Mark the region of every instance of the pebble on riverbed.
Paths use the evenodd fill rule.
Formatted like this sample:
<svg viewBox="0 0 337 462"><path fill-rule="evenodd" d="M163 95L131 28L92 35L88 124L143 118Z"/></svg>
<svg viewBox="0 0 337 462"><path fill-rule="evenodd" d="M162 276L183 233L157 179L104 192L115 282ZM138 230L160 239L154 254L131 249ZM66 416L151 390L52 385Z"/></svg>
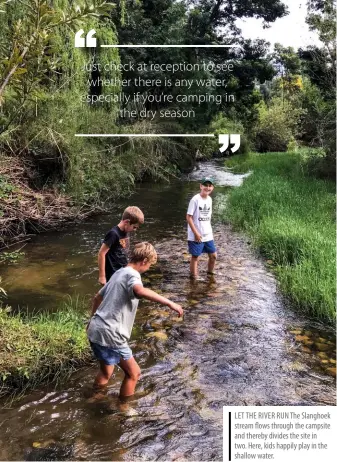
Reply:
<svg viewBox="0 0 337 462"><path fill-rule="evenodd" d="M313 358L317 358L319 361L320 368L327 374L334 377L336 376L336 367L330 367L335 366L336 362L335 357L335 344L330 340L324 337L320 334L314 333L312 331L301 329L295 329L288 331L295 336L294 337L295 342L301 343L301 351L305 353L313 355Z"/></svg>

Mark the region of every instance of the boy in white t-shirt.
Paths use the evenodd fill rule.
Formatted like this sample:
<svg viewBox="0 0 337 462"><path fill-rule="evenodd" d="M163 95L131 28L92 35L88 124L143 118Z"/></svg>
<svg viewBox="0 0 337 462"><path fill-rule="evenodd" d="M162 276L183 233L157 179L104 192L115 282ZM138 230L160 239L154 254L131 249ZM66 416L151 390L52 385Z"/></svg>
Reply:
<svg viewBox="0 0 337 462"><path fill-rule="evenodd" d="M214 189L214 184L213 179L209 177L202 178L200 185L200 193L196 194L190 201L188 208L186 217L188 224L188 243L189 251L191 255L190 268L191 278L197 278L198 274L198 262L199 258L202 253L207 253L209 258L208 263L208 274L214 274L214 268L217 254L213 238L213 234L211 225L212 205L212 200L210 196Z"/></svg>

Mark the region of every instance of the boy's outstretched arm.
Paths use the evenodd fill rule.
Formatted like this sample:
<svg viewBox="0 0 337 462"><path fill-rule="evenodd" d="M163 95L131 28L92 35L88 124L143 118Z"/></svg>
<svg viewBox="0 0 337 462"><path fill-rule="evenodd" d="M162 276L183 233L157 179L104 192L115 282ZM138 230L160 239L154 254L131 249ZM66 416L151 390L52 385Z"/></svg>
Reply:
<svg viewBox="0 0 337 462"><path fill-rule="evenodd" d="M133 286L133 290L135 294L138 298L144 298L151 301L157 302L163 305L167 306L178 313L181 317L183 313L183 310L181 306L158 294L150 289L146 288L139 284L137 284Z"/></svg>

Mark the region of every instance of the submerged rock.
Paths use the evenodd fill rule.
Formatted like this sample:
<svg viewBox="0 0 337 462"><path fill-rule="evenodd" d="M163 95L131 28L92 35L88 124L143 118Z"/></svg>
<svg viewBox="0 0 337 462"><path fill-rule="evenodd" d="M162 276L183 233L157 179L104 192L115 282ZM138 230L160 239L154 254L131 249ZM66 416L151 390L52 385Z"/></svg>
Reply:
<svg viewBox="0 0 337 462"><path fill-rule="evenodd" d="M48 447L35 447L28 452L24 460L27 461L57 461L68 460L73 457L73 445L67 445L63 446L60 444L53 444Z"/></svg>
<svg viewBox="0 0 337 462"><path fill-rule="evenodd" d="M334 377L336 377L336 367L332 368L327 368L326 371L328 374Z"/></svg>
<svg viewBox="0 0 337 462"><path fill-rule="evenodd" d="M309 337L304 335L296 335L295 338L296 341L304 343L310 341Z"/></svg>
<svg viewBox="0 0 337 462"><path fill-rule="evenodd" d="M306 346L302 346L301 349L303 352L308 353L312 353L311 349Z"/></svg>
<svg viewBox="0 0 337 462"><path fill-rule="evenodd" d="M320 351L328 351L330 348L330 346L326 344L322 343L315 343L316 348Z"/></svg>
<svg viewBox="0 0 337 462"><path fill-rule="evenodd" d="M162 340L164 341L168 339L168 336L165 331L157 331L155 332L151 332L147 334L146 333L146 337L154 337L160 340Z"/></svg>

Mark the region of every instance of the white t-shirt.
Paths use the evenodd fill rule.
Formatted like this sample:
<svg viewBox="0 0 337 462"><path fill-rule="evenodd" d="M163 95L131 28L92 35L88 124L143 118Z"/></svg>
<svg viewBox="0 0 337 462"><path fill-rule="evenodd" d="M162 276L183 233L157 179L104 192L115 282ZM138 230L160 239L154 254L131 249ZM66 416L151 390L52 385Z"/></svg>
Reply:
<svg viewBox="0 0 337 462"><path fill-rule="evenodd" d="M193 216L193 222L195 226L198 231L202 236L202 242L205 242L213 240L213 236L211 224L212 206L212 200L209 195L206 199L202 198L200 194L196 194L190 201L187 212L187 214ZM193 232L190 226L188 224L188 241L195 241L195 237Z"/></svg>

